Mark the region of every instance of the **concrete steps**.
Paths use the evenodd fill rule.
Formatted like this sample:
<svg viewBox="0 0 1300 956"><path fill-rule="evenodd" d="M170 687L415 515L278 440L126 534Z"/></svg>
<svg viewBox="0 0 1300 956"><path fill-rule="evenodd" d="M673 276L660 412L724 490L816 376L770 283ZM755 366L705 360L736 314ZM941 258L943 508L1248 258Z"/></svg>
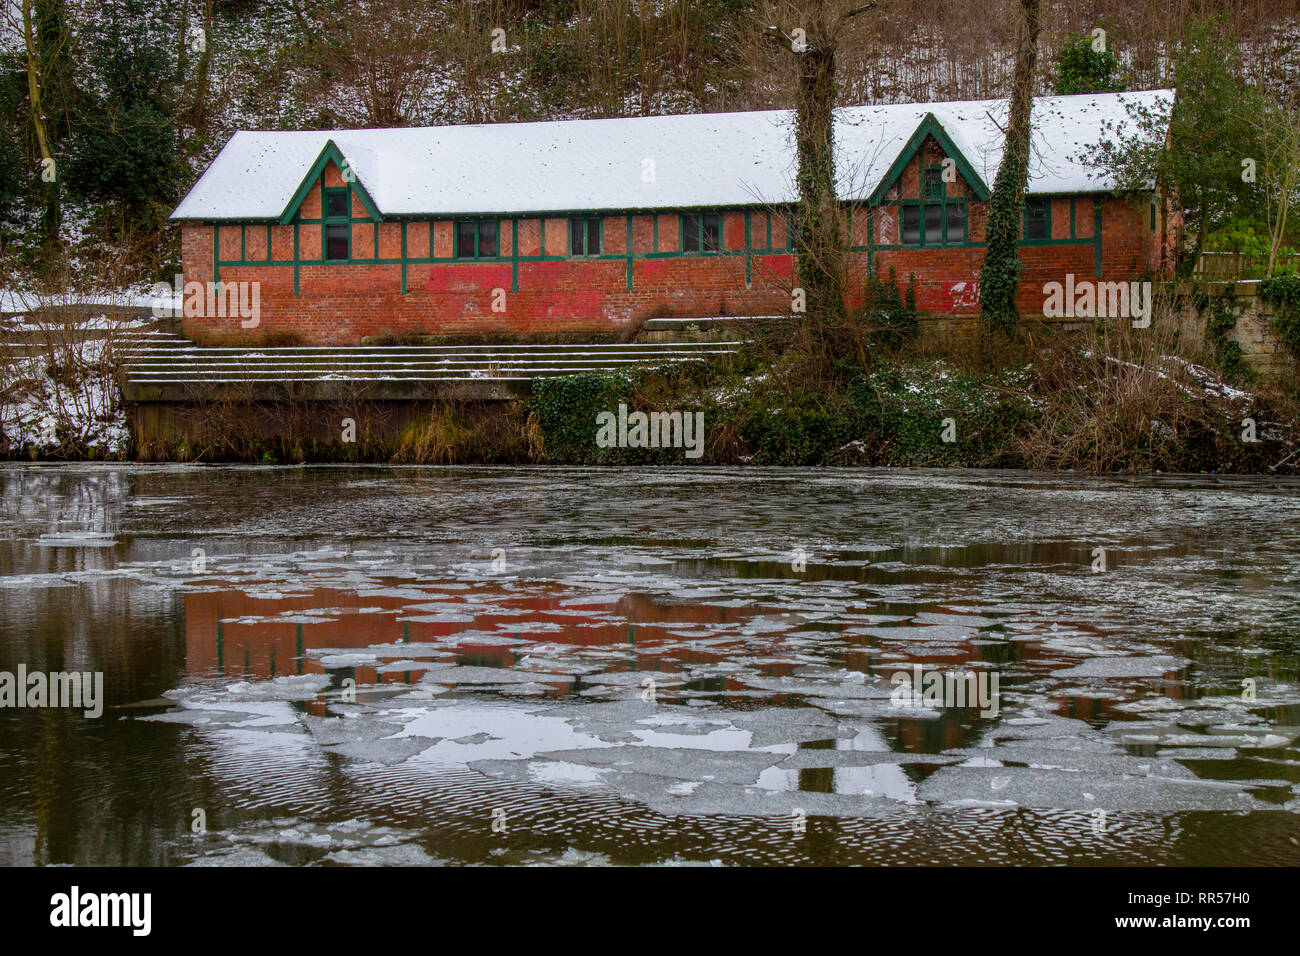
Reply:
<svg viewBox="0 0 1300 956"><path fill-rule="evenodd" d="M453 392L490 399L528 393L532 379L686 361L708 360L736 351L738 342L484 345L204 347L173 333L157 332L125 337L113 345L122 363L122 386L127 401L192 401L200 392L218 397L258 400L290 397L321 401L346 392L353 399L358 391L375 400L409 400L441 396Z"/></svg>

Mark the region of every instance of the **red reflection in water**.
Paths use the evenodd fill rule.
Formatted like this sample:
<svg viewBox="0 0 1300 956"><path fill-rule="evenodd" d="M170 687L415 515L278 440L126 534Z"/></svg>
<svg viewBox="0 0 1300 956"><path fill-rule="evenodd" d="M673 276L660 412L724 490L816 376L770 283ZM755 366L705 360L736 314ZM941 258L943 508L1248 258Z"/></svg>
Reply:
<svg viewBox="0 0 1300 956"><path fill-rule="evenodd" d="M239 589L185 594L187 673L255 679L325 672L321 662L308 652L325 649L359 650L378 645L438 642L441 648L430 661L499 668L514 667L527 653L527 646L493 641L484 633L531 641L587 647L627 646L628 656L610 660L606 670L679 672L683 663L714 661L724 654L685 647L688 638L670 632L686 625L726 625L743 623L753 617L757 609L697 604L665 604L641 594L627 594L615 602L574 602L571 595L541 591L530 593L489 586L470 592L439 592L435 583L424 596L373 595L332 588L314 588L309 593L257 595ZM347 668L359 684L416 682L425 669L420 660L408 671L380 673L373 665ZM538 681L551 684L556 694L572 692L574 681L541 674ZM383 660L401 660L408 656L396 648L378 655ZM409 582L393 582L393 588L418 589ZM444 621L420 620L437 615L460 619ZM461 632L467 636L461 641L446 641ZM740 685L728 682L728 689L740 689Z"/></svg>

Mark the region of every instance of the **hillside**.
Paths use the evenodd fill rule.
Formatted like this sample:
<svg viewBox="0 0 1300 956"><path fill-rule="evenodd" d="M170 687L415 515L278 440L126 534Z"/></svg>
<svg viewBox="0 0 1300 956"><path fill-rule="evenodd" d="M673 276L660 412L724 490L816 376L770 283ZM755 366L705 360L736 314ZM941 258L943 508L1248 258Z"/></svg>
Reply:
<svg viewBox="0 0 1300 956"><path fill-rule="evenodd" d="M792 22L818 4L748 0L482 0L23 0L9 7L0 34L0 257L6 286L138 286L176 272L179 242L166 217L223 144L238 129L367 128L790 107L793 93L785 60L767 39L767 24ZM1014 39L1014 5L965 0L921 6L885 2L877 15L854 19L841 39L837 67L839 99L843 105L1006 97ZM1241 79L1293 104L1300 88L1300 16L1286 0L1157 0L1141 5L1105 0L1083 3L1044 2L1038 89L1046 93L1058 87L1065 41L1101 28L1114 59L1114 87L1136 89L1174 85L1171 55L1191 23L1213 13L1236 38Z"/></svg>

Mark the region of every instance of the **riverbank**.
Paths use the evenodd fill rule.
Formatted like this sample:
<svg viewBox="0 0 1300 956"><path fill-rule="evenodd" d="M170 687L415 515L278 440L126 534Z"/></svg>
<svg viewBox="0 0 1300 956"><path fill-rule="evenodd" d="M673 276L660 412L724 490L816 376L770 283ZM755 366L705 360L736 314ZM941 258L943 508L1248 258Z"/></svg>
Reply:
<svg viewBox="0 0 1300 956"><path fill-rule="evenodd" d="M3 362L0 454L12 460L117 460L262 463L341 462L454 464L655 465L696 464L1014 468L1116 472L1296 473L1300 468L1300 405L1294 371L1264 376L1176 329L1095 329L1066 333L1030 328L1019 342L991 348L969 339L950 344L940 353L905 337L875 337L860 347L812 362L806 350L761 331L734 355L534 379L524 395L493 401L474 395L419 402L371 401L343 392L334 400L253 400L197 390L164 412L175 418L141 441L140 415L159 408L123 402L111 348L104 342L69 340Z"/></svg>

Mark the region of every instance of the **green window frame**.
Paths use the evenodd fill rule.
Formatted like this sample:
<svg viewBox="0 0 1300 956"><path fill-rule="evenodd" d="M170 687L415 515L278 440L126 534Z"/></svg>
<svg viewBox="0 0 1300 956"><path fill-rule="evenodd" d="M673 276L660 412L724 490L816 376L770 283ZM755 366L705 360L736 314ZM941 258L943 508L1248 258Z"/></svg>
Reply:
<svg viewBox="0 0 1300 956"><path fill-rule="evenodd" d="M598 256L602 253L603 225L603 217L572 217L570 221L570 255L579 257Z"/></svg>
<svg viewBox="0 0 1300 956"><path fill-rule="evenodd" d="M941 201L945 198L946 186L942 178L943 170L942 164L930 164L925 169L925 178L923 184L923 198L928 201Z"/></svg>
<svg viewBox="0 0 1300 956"><path fill-rule="evenodd" d="M322 257L324 261L335 262L346 262L351 260L351 195L349 187L327 187L322 190ZM343 214L331 209L341 198L344 207Z"/></svg>
<svg viewBox="0 0 1300 956"><path fill-rule="evenodd" d="M1046 199L1026 199L1024 211L1024 218L1023 239L1027 241L1042 241L1051 239L1051 202Z"/></svg>
<svg viewBox="0 0 1300 956"><path fill-rule="evenodd" d="M324 204L322 212L322 218L329 220L351 219L351 201L350 190L346 187L326 187L324 191ZM342 211L336 212L330 208L334 205L333 200L342 200Z"/></svg>
<svg viewBox="0 0 1300 956"><path fill-rule="evenodd" d="M455 259L494 259L500 257L500 221L495 219L472 219L455 221L454 249Z"/></svg>
<svg viewBox="0 0 1300 956"><path fill-rule="evenodd" d="M699 254L713 254L722 251L722 216L720 212L712 211L693 212L680 214L681 248L682 252L691 252Z"/></svg>
<svg viewBox="0 0 1300 956"><path fill-rule="evenodd" d="M966 199L945 199L922 201L904 201L899 204L899 245L927 248L965 245L968 240L968 209Z"/></svg>

